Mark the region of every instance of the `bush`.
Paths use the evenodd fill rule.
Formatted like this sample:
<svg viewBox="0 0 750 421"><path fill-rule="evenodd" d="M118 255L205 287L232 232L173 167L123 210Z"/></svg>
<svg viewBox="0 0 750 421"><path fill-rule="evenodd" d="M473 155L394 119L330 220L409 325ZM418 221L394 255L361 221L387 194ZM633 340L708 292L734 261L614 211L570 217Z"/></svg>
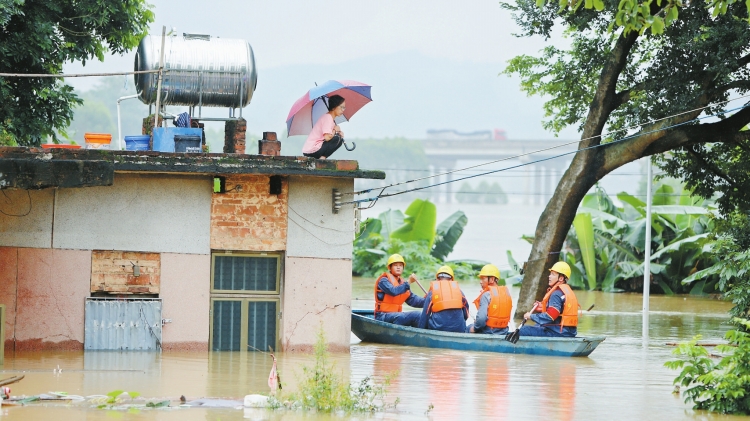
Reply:
<svg viewBox="0 0 750 421"><path fill-rule="evenodd" d="M695 337L692 341L680 344L673 354L687 357L687 359L680 359L666 362L665 366L673 370L683 369L673 382L687 388L682 392L686 403L692 402L695 409L703 409L716 412L732 414L750 414L750 333L750 320L742 318L733 318L732 322L739 327L726 333L725 338L729 341L729 345L720 345L716 348L718 352L728 354L717 362L711 359L706 348L696 344L700 336Z"/></svg>
<svg viewBox="0 0 750 421"><path fill-rule="evenodd" d="M344 411L349 412L375 412L394 407L398 404L398 399L392 404L385 403L387 387L393 374L386 375L384 383L377 383L370 376L366 377L356 386L347 383L336 369L335 364L329 361L329 353L326 348L325 334L321 325L314 349L314 366L303 366L303 378L300 384L300 391L290 395L288 399L280 397L271 399L272 406L293 409L314 410L322 412Z"/></svg>

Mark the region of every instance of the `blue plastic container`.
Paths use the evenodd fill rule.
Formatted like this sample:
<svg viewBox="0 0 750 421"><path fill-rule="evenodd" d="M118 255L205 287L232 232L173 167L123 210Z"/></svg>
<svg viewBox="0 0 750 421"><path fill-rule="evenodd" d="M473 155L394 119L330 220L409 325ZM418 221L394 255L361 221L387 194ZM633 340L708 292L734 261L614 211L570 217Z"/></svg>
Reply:
<svg viewBox="0 0 750 421"><path fill-rule="evenodd" d="M150 135L139 135L137 136L125 136L124 138L126 145L126 150L131 151L145 151L149 150Z"/></svg>

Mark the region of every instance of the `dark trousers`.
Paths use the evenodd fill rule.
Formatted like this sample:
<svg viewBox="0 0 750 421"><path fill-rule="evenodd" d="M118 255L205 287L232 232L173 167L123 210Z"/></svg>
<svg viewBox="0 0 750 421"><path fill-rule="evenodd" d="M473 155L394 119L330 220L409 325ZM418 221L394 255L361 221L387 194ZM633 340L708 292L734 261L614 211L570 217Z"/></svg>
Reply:
<svg viewBox="0 0 750 421"><path fill-rule="evenodd" d="M343 142L343 138L338 135L334 135L332 139L328 141L324 141L319 150L315 152L311 153L303 153L304 156L311 157L318 159L322 157L329 157L342 146Z"/></svg>

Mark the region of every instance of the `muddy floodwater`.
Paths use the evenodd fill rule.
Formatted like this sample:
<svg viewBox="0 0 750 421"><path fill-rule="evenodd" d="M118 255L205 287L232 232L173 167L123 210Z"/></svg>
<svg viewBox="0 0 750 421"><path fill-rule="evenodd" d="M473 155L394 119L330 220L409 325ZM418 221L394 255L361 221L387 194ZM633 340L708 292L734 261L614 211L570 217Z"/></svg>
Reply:
<svg viewBox="0 0 750 421"><path fill-rule="evenodd" d="M726 322L730 304L708 298L655 296L651 298L650 332L648 345L643 348L641 336L641 296L636 294L579 293L579 300L584 309L595 303L595 309L582 315L579 328L579 335L604 335L608 338L590 357L576 358L512 355L365 344L352 337L351 354L337 354L333 356L339 370L354 382L368 376L380 378L387 373L399 370L389 389L389 400L400 399L395 410L372 415L357 415L356 419L407 420L526 420L678 420L682 419L737 420L750 418L723 416L690 409L673 391L672 381L676 373L662 367L674 348L667 343L685 340L700 332L706 340L720 340L729 327ZM171 399L176 406L181 394L189 400L205 397L235 398L239 400L248 393L268 393L267 380L271 358L261 353L168 353L60 352L54 353L19 353L7 355L2 371L3 378L23 373L27 378L12 387L14 395L34 395L55 390L85 396L107 393L116 390L136 391L145 397ZM72 419L99 420L294 420L353 419L346 415L324 415L285 411L201 408L152 409L135 412L101 410L80 404L56 404L2 407L2 420L49 420ZM293 389L302 365L311 363L309 355L279 354L279 367L284 391ZM355 280L353 308L372 308L372 280ZM478 283L463 283L462 288L472 301L479 291Z"/></svg>

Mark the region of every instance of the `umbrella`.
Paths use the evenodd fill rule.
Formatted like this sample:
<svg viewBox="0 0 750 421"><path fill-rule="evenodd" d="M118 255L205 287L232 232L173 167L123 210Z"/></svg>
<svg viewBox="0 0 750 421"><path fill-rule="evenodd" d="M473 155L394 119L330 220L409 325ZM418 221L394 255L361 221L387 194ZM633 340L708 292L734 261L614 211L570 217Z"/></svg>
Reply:
<svg viewBox="0 0 750 421"><path fill-rule="evenodd" d="M346 108L345 113L334 121L338 124L347 121L360 109L371 100L371 86L359 82L348 80L337 81L330 80L311 89L294 103L286 120L288 136L309 134L313 126L321 116L327 112L328 98L333 95L339 95L346 100Z"/></svg>

